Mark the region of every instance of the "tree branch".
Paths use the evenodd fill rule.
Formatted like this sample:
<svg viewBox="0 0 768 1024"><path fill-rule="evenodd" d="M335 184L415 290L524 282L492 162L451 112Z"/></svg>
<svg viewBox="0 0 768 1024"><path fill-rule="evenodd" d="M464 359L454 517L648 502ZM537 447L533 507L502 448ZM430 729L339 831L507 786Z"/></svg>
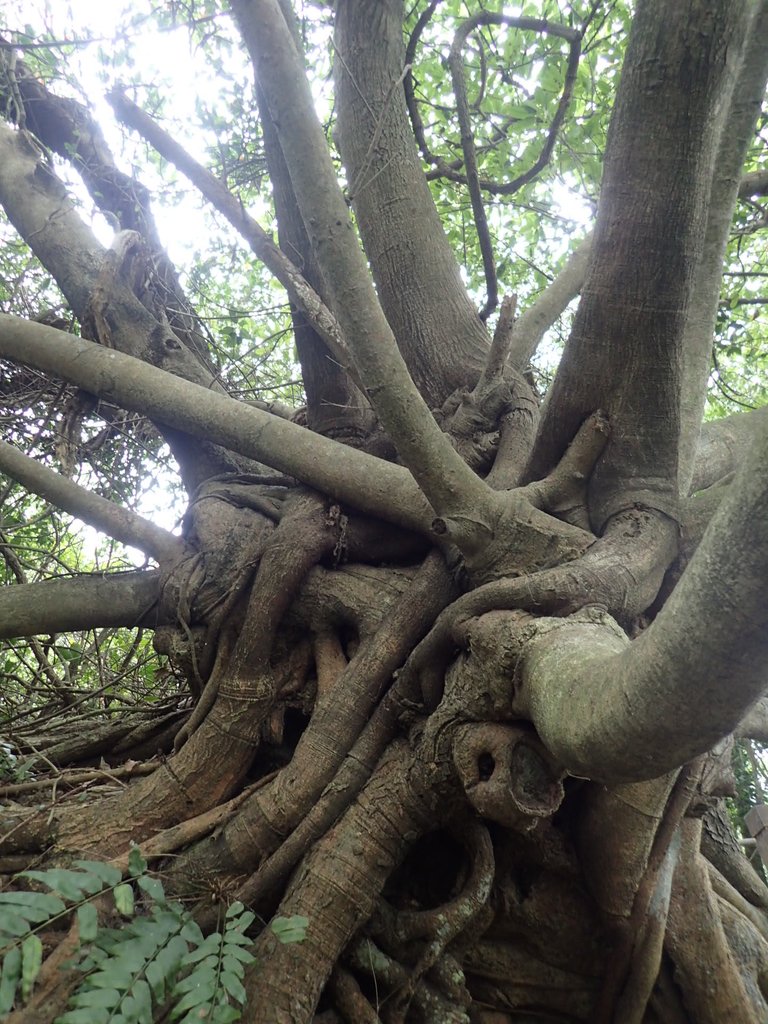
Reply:
<svg viewBox="0 0 768 1024"><path fill-rule="evenodd" d="M15 61L12 72L23 108L16 117L49 149L71 164L77 170L96 206L123 230L134 230L140 233L151 249L154 275L152 281L174 331L212 374L207 340L179 282L177 274L160 241L150 207L149 193L141 183L119 169L103 134L87 106L70 97L55 96L29 69L22 61ZM4 83L0 79L0 97Z"/></svg>
<svg viewBox="0 0 768 1024"><path fill-rule="evenodd" d="M768 75L768 0L745 5L747 15L738 26L744 35L740 46L732 46L737 58L727 76L725 94L717 120L718 139L713 161L707 223L682 344L683 372L681 400L681 427L679 475L681 496L688 493L694 469L695 452L706 402L707 382L712 363L712 345L722 287L723 265L740 187L739 178L763 103Z"/></svg>
<svg viewBox="0 0 768 1024"><path fill-rule="evenodd" d="M581 49L581 35L577 30L542 19L515 17L499 13L484 11L466 19L455 35L449 58L457 106L457 114L461 130L466 174L458 173L440 160L438 166L439 176L466 183L470 188L470 193L483 189L498 195L511 195L537 176L550 160L558 134L567 113L576 79ZM473 143L470 147L465 146L465 133L471 133L463 76L460 60L463 46L468 36L481 25L500 25L552 35L568 41L569 53L562 93L541 152L532 166L509 182L497 183L478 177Z"/></svg>
<svg viewBox="0 0 768 1024"><path fill-rule="evenodd" d="M137 514L93 493L22 454L10 444L0 440L0 471L12 477L28 489L99 530L123 543L137 548L161 562L176 562L186 547L181 539Z"/></svg>
<svg viewBox="0 0 768 1024"><path fill-rule="evenodd" d="M650 0L637 8L609 132L604 177L589 268L573 330L548 397L529 473L533 477L544 477L589 411L604 407L612 423L612 439L590 482L590 512L595 529L601 530L610 516L638 504L674 518L677 514L683 340L706 223L713 157L716 151L715 119L730 72L727 63L735 37L736 43L747 6L724 7L713 0L696 0L694 8L672 7ZM704 47L695 25L703 18L710 26ZM680 67L688 67L690 88L680 89Z"/></svg>
<svg viewBox="0 0 768 1024"><path fill-rule="evenodd" d="M110 343L114 348L146 360L184 378L212 387L222 388L195 355L179 341L167 321L157 319L130 290L109 251L103 248L79 216L63 184L44 160L39 148L25 132L15 132L0 123L0 202L14 227L55 279L81 323L93 318L93 296L98 295L109 313ZM180 465L185 485L192 490L205 477L234 467L205 444L196 443L194 451L189 450L183 436L171 434L167 439ZM105 275L109 278L108 290L104 289Z"/></svg>
<svg viewBox="0 0 768 1024"><path fill-rule="evenodd" d="M744 175L740 183L738 191L739 198L749 198L755 196L768 195L768 170L762 170L748 173Z"/></svg>
<svg viewBox="0 0 768 1024"><path fill-rule="evenodd" d="M0 313L0 356L41 369L128 409L135 410L196 437L207 438L228 449L263 462L357 508L406 527L430 534L432 511L406 469L312 433L301 426L158 369L132 357L72 336L64 337L54 329Z"/></svg>
<svg viewBox="0 0 768 1024"><path fill-rule="evenodd" d="M405 65L402 31L404 17L402 0L345 0L337 5L335 64L339 146L349 181L354 184L352 202L380 301L414 381L430 407L437 408L458 388L471 388L483 368L489 337L461 280L454 251L446 235L425 176L404 103L402 82Z"/></svg>
<svg viewBox="0 0 768 1024"><path fill-rule="evenodd" d="M463 27L456 34L448 57L460 129L460 137L466 171L466 177L475 224L483 263L487 292L487 299L480 313L481 320L485 321L498 305L498 287L492 243L478 177L477 157L475 148L463 69L462 56L463 47L470 30Z"/></svg>
<svg viewBox="0 0 768 1024"><path fill-rule="evenodd" d="M0 586L0 639L6 639L103 627L123 627L144 626L153 628L160 623L156 616L156 605L161 593L163 575L158 569L135 572L77 576L27 584Z"/></svg>
<svg viewBox="0 0 768 1024"><path fill-rule="evenodd" d="M296 195L335 313L351 346L366 392L401 457L438 515L454 518L473 516L494 502L495 496L462 460L438 426L412 380L378 300L339 185L298 52L276 0L235 0L234 7L277 130Z"/></svg>
<svg viewBox="0 0 768 1024"><path fill-rule="evenodd" d="M540 638L527 645L523 658L522 683L516 707L530 716L548 748L574 773L603 780L628 781L656 777L695 758L738 727L747 710L765 693L768 648L768 435L766 431L750 452L677 586L652 625L630 644L620 631L613 630L599 617L584 611L567 620L542 620Z"/></svg>
<svg viewBox="0 0 768 1024"><path fill-rule="evenodd" d="M556 277L537 297L533 303L521 314L516 323L509 360L512 366L521 371L527 367L544 335L571 302L580 292L585 279L593 241L593 234L591 231L573 251Z"/></svg>
<svg viewBox="0 0 768 1024"><path fill-rule="evenodd" d="M699 437L690 491L695 492L711 486L738 468L754 441L762 435L768 425L768 405L752 411L741 413L703 424Z"/></svg>
<svg viewBox="0 0 768 1024"><path fill-rule="evenodd" d="M271 237L259 223L247 213L242 204L221 181L191 157L189 153L121 90L115 87L109 92L108 99L119 119L140 134L165 159L172 163L185 174L206 199L221 213L246 241L254 253L284 286L291 300L300 308L342 366L355 377L357 376L344 334L337 320L314 289L309 285L296 266L273 241Z"/></svg>

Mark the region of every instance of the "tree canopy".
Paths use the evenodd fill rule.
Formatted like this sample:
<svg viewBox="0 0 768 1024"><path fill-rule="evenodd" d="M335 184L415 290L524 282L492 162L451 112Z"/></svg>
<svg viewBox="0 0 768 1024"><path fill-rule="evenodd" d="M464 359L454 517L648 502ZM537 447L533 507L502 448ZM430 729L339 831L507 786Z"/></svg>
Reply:
<svg viewBox="0 0 768 1024"><path fill-rule="evenodd" d="M714 1024L768 1019L768 886L742 853L724 797L761 799L758 742L768 740L768 422L765 411L768 352L768 2L715 0L533 0L513 6L442 0L147 2L84 12L42 4L0 26L0 566L0 877L0 1011L18 1022L198 1019L255 1021Z"/></svg>

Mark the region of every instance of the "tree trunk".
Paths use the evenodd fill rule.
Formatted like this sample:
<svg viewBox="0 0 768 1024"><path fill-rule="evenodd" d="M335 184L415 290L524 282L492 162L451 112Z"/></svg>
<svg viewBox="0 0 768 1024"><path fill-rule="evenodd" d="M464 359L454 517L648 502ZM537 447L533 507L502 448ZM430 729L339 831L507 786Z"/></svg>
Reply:
<svg viewBox="0 0 768 1024"><path fill-rule="evenodd" d="M742 857L722 808L733 734L763 735L768 632L768 436L764 414L738 416L699 431L717 295L742 167L768 74L765 3L638 1L608 134L596 229L514 327L509 298L492 337L477 313L420 159L406 104L404 27L414 30L401 0L339 0L333 12L337 133L347 192L314 105L296 12L286 0L232 0L232 15L254 70L264 156L272 183L280 249L237 197L121 92L112 106L193 181L286 287L308 408L283 414L231 397L215 372L205 333L161 245L140 185L122 176L86 108L55 98L21 63L0 89L16 128L0 127L0 200L11 223L62 289L82 336L0 312L0 357L150 419L172 450L189 503L179 538L0 442L0 470L45 500L144 553L153 565L127 573L28 582L21 560L4 555L16 581L0 591L0 638L15 638L103 626L147 628L182 686L130 716L105 697L94 725L73 729L73 687L52 672L43 643L33 650L57 699L9 719L9 742L36 760L36 777L1 788L0 873L101 858L132 879L144 922L153 914L153 880L128 864L135 843L206 935L228 933L238 900L257 915L248 926L255 958L226 990L251 1022L694 1024L768 1021L768 888ZM454 161L478 208L481 111L494 47L503 55L507 30L586 41L596 9L579 25L477 11L477 23L441 22L440 33L474 29L482 83L475 106L456 104L462 155ZM88 979L58 968L79 940L51 921L36 993L23 981L12 1022L45 1024L62 1016L76 987L88 1007ZM582 298L541 418L525 370L545 330L581 287ZM82 220L40 146L68 158L123 229L106 251ZM183 998L152 980L158 1021ZM108 899L99 898L95 917L122 935ZM417 37L440 7L418 5ZM165 952L132 973L156 979ZM66 795L38 802L54 775ZM190 993L203 952L186 961ZM87 938L90 912L77 911L77 929ZM280 929L302 921L296 942Z"/></svg>

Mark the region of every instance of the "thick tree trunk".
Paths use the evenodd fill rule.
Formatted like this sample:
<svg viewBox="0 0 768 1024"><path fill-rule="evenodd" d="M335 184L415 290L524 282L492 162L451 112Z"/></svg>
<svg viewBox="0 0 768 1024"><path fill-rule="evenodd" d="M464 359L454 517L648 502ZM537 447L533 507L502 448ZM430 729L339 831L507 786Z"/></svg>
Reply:
<svg viewBox="0 0 768 1024"><path fill-rule="evenodd" d="M693 439L716 287L742 157L765 71L764 3L639 0L610 131L596 232L517 325L501 322L492 344L461 279L412 138L404 98L403 3L339 0L334 13L339 135L354 221L315 109L288 0L233 0L232 9L253 63L282 253L232 194L123 96L114 106L184 169L288 289L308 400L308 428L224 395L199 347L205 334L172 314L127 271L134 240L123 237L105 254L24 132L0 128L0 199L13 223L57 280L91 340L0 314L0 355L152 418L172 446L191 497L180 540L0 444L0 468L45 498L156 559L158 569L10 586L0 593L0 638L118 623L148 626L191 697L127 723L107 700L99 729L24 714L10 739L36 763L37 783L77 787L102 773L125 788L11 806L0 829L0 874L80 856L112 857L122 871L136 841L206 931L227 928L220 908L238 899L254 910L255 957L244 976L248 1021L413 1024L690 1024L767 1021L768 889L742 859L719 806L733 731L765 734L764 683L768 652L768 438L762 413L704 429L696 462ZM586 273L582 301L537 434L533 399L518 377L552 319L578 290ZM10 1020L46 1024L62 1015L75 982L58 971L75 933L45 963L37 993ZM69 134L56 151L72 156L92 185L109 162L86 120L82 146ZM285 943L265 921L307 919L302 941ZM387 437L388 461L365 450L375 418ZM694 488L720 482L689 507L678 499L692 472ZM4 798L37 801L39 790L19 781ZM176 277L160 267L163 282L181 300ZM155 242L145 206L135 222ZM675 562L680 520L685 567ZM131 757L152 759L131 777Z"/></svg>

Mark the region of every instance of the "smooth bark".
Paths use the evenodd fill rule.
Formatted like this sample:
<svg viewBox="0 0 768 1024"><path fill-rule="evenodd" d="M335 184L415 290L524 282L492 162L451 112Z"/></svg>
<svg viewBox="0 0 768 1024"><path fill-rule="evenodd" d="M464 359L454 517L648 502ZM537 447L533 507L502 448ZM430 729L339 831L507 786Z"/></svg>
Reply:
<svg viewBox="0 0 768 1024"><path fill-rule="evenodd" d="M0 587L0 638L4 639L112 626L154 626L158 624L157 603L161 593L162 575L157 569L133 572L89 575L47 580L43 582Z"/></svg>
<svg viewBox="0 0 768 1024"><path fill-rule="evenodd" d="M768 662L768 433L755 444L711 522L685 573L652 625L633 641L586 611L564 622L542 622L539 634L526 648L519 708L530 716L549 749L574 773L615 782L654 778L705 752L733 730L766 689L765 666Z"/></svg>
<svg viewBox="0 0 768 1024"><path fill-rule="evenodd" d="M612 421L612 439L590 483L590 511L595 528L601 530L611 515L637 504L676 517L682 345L705 228L717 113L727 73L726 57L741 10L708 0L692 0L669 7L646 0L637 7L609 132L602 188L590 264L573 330L547 399L540 434L532 462L532 475L538 476L557 459L582 418L593 408L604 408Z"/></svg>

